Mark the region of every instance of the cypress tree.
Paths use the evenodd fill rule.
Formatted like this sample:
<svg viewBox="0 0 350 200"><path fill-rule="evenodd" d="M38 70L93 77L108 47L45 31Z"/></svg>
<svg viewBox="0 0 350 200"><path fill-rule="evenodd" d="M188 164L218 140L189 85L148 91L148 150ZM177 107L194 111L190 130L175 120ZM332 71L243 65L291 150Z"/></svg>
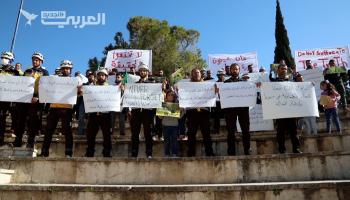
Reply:
<svg viewBox="0 0 350 200"><path fill-rule="evenodd" d="M276 45L274 53L274 63L278 63L282 60L285 60L285 62L289 68L295 68L295 62L290 49L289 45L289 41L287 31L285 27L281 10L279 0L276 1L277 4L276 7L276 14L275 31L275 35Z"/></svg>

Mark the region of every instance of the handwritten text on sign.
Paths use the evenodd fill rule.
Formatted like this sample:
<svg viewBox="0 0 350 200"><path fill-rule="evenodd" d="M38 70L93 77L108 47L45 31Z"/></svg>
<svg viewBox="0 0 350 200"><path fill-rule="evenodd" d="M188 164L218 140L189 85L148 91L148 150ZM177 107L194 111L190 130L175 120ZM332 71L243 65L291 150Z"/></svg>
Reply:
<svg viewBox="0 0 350 200"><path fill-rule="evenodd" d="M274 130L273 120L264 120L263 117L262 105L260 104L256 104L255 106L249 109L250 127L250 131L263 131ZM238 120L237 122L237 128L238 132L241 132L241 130Z"/></svg>
<svg viewBox="0 0 350 200"><path fill-rule="evenodd" d="M262 98L263 114L264 119L268 119L291 118L296 117L315 116L319 116L316 97L315 92L313 85L309 82L267 82L262 84L261 89L262 95L261 93Z"/></svg>
<svg viewBox="0 0 350 200"><path fill-rule="evenodd" d="M39 101L42 103L50 103L71 104L76 104L77 96L77 88L79 80L75 77L69 77L49 76L44 76L40 78L39 87Z"/></svg>
<svg viewBox="0 0 350 200"><path fill-rule="evenodd" d="M30 103L32 99L34 91L34 85L35 79L31 77L15 76L0 76L0 101L15 102L17 102Z"/></svg>
<svg viewBox="0 0 350 200"><path fill-rule="evenodd" d="M215 84L215 82L179 82L177 83L178 87L179 99L179 103L180 107L185 108L192 107L196 108L201 107L215 107L216 105Z"/></svg>
<svg viewBox="0 0 350 200"><path fill-rule="evenodd" d="M257 94L257 88L255 83L251 82L233 82L235 83L230 83L218 84L220 97L221 108L240 107L246 107L253 106L256 104Z"/></svg>
<svg viewBox="0 0 350 200"><path fill-rule="evenodd" d="M86 113L97 112L106 112L111 111L118 112L120 111L121 97L121 92L119 87L117 86L109 85L111 86L83 86L83 97L85 109Z"/></svg>
<svg viewBox="0 0 350 200"><path fill-rule="evenodd" d="M106 60L105 67L111 69L115 68L122 72L126 71L130 71L130 68L135 68L137 72L139 66L141 62L149 66L150 71L152 71L152 51L150 50L146 50L124 49L118 49L116 50L112 50L108 52Z"/></svg>
<svg viewBox="0 0 350 200"><path fill-rule="evenodd" d="M344 66L349 69L350 60L350 56L348 47L337 47L335 48L324 48L305 50L299 50L295 51L295 61L297 69L297 71L300 71L306 69L306 60L310 60L314 68L321 68L323 69L328 67L329 60L334 59L337 66Z"/></svg>
<svg viewBox="0 0 350 200"><path fill-rule="evenodd" d="M144 84L126 84L123 99L123 107L142 108L158 108L162 107L162 102L164 98L162 91L162 84L146 83Z"/></svg>
<svg viewBox="0 0 350 200"><path fill-rule="evenodd" d="M234 63L235 63L239 64L241 68L240 72L243 73L248 72L248 66L249 64L253 64L253 70L254 72L258 72L258 62L257 53L255 52L250 52L252 53L234 54L213 54L209 55L209 69L213 71L215 74L219 69L223 69L226 67L224 66L229 66Z"/></svg>

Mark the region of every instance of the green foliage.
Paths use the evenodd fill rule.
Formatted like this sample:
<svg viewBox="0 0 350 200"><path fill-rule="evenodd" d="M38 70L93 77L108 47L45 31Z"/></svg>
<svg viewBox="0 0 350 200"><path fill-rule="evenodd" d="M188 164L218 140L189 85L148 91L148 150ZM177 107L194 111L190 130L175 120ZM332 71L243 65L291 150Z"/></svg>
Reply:
<svg viewBox="0 0 350 200"><path fill-rule="evenodd" d="M104 56L99 64L104 65L104 64L108 50L119 49L139 49L152 50L152 68L153 72L157 72L158 70L163 69L165 74L169 75L175 71L178 67L182 67L188 73L192 68L197 67L201 68L206 67L206 63L201 57L201 51L196 46L200 35L198 31L190 29L186 30L185 28L178 26L169 26L168 22L164 20L162 21L156 19L138 16L136 17L132 17L126 25L130 35L129 43L124 40L122 33L117 32L114 38L115 42L114 44L110 44L104 48L103 52ZM91 58L88 65L90 65Z"/></svg>
<svg viewBox="0 0 350 200"><path fill-rule="evenodd" d="M287 66L291 68L295 68L295 62L291 52L289 40L286 28L285 27L281 10L279 0L277 0L276 12L275 33L276 45L274 53L275 53L274 58L274 63L278 63L282 60L285 60Z"/></svg>

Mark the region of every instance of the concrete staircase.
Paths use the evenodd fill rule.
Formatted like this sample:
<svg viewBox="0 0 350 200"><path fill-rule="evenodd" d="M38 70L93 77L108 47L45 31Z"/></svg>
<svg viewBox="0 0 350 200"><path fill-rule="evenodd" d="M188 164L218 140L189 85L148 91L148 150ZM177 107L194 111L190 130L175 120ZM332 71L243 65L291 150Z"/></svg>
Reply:
<svg viewBox="0 0 350 200"><path fill-rule="evenodd" d="M226 132L223 126L220 135L213 135L213 146L217 157L203 157L204 153L200 136L197 148L197 157L191 158L184 157L174 158L163 158L163 143L155 140L154 147L154 158L150 159L143 158L144 154L144 143L141 141L140 158L129 158L130 146L129 130L124 138L115 138L113 148L113 158L100 158L102 140L98 140L95 158L87 158L83 157L86 146L85 137L75 137L74 158L64 158L64 139L60 135L54 138L49 158L34 158L25 156L28 151L24 148L1 148L0 152L3 156L0 160L0 200L15 199L79 199L83 200L110 199L159 200L157 199L206 200L238 199L243 200L266 200L270 199L287 200L303 199L308 200L346 200L350 198L350 123L348 116L342 116L343 134L329 134L324 132L325 124L323 117L318 120L320 134L316 136L302 135L302 146L303 154L277 154L275 132L260 132L252 133L252 156L242 156L242 146L239 135L237 148L239 156L226 156ZM186 141L181 141L182 155L185 155L187 145ZM286 140L287 152L291 152L290 141ZM42 138L38 137L37 149L41 148ZM8 136L7 141L14 140Z"/></svg>

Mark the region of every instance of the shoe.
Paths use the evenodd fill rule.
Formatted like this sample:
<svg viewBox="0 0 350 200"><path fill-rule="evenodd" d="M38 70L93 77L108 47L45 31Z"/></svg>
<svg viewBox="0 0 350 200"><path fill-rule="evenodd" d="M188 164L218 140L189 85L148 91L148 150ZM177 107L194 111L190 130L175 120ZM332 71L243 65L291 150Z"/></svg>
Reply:
<svg viewBox="0 0 350 200"><path fill-rule="evenodd" d="M66 158L72 158L72 155L65 155Z"/></svg>
<svg viewBox="0 0 350 200"><path fill-rule="evenodd" d="M149 155L148 157L147 155L147 159L152 159L152 156Z"/></svg>
<svg viewBox="0 0 350 200"><path fill-rule="evenodd" d="M299 148L295 149L294 148L293 153L295 153L299 154L303 153Z"/></svg>
<svg viewBox="0 0 350 200"><path fill-rule="evenodd" d="M40 155L39 153L37 157L48 157L49 155L44 153L40 153Z"/></svg>
<svg viewBox="0 0 350 200"><path fill-rule="evenodd" d="M287 152L284 150L279 150L280 155L281 154L285 154Z"/></svg>

